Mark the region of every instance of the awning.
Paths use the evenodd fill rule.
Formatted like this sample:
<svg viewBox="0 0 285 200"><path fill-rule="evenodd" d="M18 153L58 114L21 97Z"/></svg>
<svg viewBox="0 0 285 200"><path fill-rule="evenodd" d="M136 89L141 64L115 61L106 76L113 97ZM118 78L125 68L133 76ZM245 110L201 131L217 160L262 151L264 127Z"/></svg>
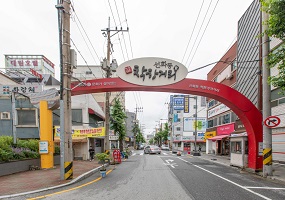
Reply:
<svg viewBox="0 0 285 200"><path fill-rule="evenodd" d="M210 138L207 139L209 140L215 141L218 140L222 140L224 138L229 137L229 135L220 135Z"/></svg>
<svg viewBox="0 0 285 200"><path fill-rule="evenodd" d="M72 143L80 143L78 142L82 143L86 143L87 141L87 137L75 137L73 138L72 139ZM60 142L60 138L59 137L55 137L54 140L55 143L59 143Z"/></svg>
<svg viewBox="0 0 285 200"><path fill-rule="evenodd" d="M99 120L103 120L104 122L105 118L105 117L101 115L97 112L94 110L90 108L88 108L88 112L89 114L93 114L97 116L99 119Z"/></svg>

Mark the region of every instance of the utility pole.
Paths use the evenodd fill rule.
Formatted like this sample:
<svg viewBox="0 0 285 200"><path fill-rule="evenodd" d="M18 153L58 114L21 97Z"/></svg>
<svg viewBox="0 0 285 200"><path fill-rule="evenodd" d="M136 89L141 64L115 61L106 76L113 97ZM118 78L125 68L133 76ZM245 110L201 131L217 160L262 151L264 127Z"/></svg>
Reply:
<svg viewBox="0 0 285 200"><path fill-rule="evenodd" d="M137 115L138 112L143 112L143 108L141 107L137 107L137 106L136 104L135 113L135 124L136 128L140 126L137 125L138 122ZM134 137L134 149L136 149L136 134L137 134L135 130Z"/></svg>
<svg viewBox="0 0 285 200"><path fill-rule="evenodd" d="M71 87L72 67L70 61L70 6L71 2L68 0L62 1L58 0L58 4L55 6L58 10L59 23L59 27L60 55L61 78L60 97L60 114L61 112L60 121L60 131L61 163L61 180L68 180L73 178L73 169L72 136L72 123L71 100Z"/></svg>
<svg viewBox="0 0 285 200"><path fill-rule="evenodd" d="M268 29L268 25L266 23L262 23L262 33L264 33L263 37L262 38L262 66L263 64L262 71L262 87L263 93L262 104L263 122L267 117L271 116L271 108L270 93L271 91L270 86L267 82L267 80L270 75L270 69L268 68L267 59L269 52L269 38L267 34L264 31ZM273 175L272 168L272 133L270 128L268 128L264 123L263 125L263 175L264 177L271 176ZM265 11L262 11L262 22L263 22L267 21L269 16L268 15Z"/></svg>
<svg viewBox="0 0 285 200"><path fill-rule="evenodd" d="M117 27L113 30L110 29L110 16L108 19L108 28L101 30L102 32L103 30L103 35L105 34L107 38L107 59L104 60L102 67L106 72L106 78L110 78L112 74L111 71L110 61L111 47L111 37L120 32L123 32L128 31L128 27L127 30L123 30L122 28L118 30ZM104 148L105 152L106 150L110 151L109 131L110 127L110 100L111 92L106 92L105 105L105 137ZM111 36L111 32L116 32L112 35Z"/></svg>
<svg viewBox="0 0 285 200"><path fill-rule="evenodd" d="M193 156L201 156L200 152L197 152L197 123L198 125L197 118L197 111L198 107L197 109L198 105L197 102L198 96L189 97L191 96L188 97L191 98L195 99L195 116L194 131L195 141L194 145L195 149L194 147L194 152Z"/></svg>

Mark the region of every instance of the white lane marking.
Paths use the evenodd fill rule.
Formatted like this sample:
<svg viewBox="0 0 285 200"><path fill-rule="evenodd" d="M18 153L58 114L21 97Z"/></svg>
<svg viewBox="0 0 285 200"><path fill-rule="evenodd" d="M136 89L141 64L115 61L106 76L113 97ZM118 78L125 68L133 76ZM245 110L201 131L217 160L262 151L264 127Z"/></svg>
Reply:
<svg viewBox="0 0 285 200"><path fill-rule="evenodd" d="M234 182L219 175L214 173L199 166L193 164L193 166L194 166L207 172L224 180L237 186L243 189L256 195L262 198L267 200L271 200L271 199L265 196L255 192L245 187Z"/></svg>
<svg viewBox="0 0 285 200"><path fill-rule="evenodd" d="M167 163L172 162L175 160L167 159L169 160L165 160Z"/></svg>
<svg viewBox="0 0 285 200"><path fill-rule="evenodd" d="M267 187L256 187L248 186L244 186L245 188L256 189L262 189L275 190L285 190L285 188L281 188Z"/></svg>
<svg viewBox="0 0 285 200"><path fill-rule="evenodd" d="M174 168L178 166L176 163L165 163L163 164L168 165L173 168Z"/></svg>
<svg viewBox="0 0 285 200"><path fill-rule="evenodd" d="M140 153L140 155L144 155L144 153Z"/></svg>
<svg viewBox="0 0 285 200"><path fill-rule="evenodd" d="M169 155L167 153L163 153L165 155Z"/></svg>
<svg viewBox="0 0 285 200"><path fill-rule="evenodd" d="M188 161L181 158L178 158L181 160L187 163L188 163Z"/></svg>

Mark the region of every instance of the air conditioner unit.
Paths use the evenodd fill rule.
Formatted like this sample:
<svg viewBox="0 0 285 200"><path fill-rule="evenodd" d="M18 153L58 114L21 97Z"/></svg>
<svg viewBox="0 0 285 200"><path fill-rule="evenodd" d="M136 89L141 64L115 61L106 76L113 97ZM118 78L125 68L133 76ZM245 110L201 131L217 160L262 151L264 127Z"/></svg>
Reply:
<svg viewBox="0 0 285 200"><path fill-rule="evenodd" d="M227 75L226 78L228 80L232 79L233 77L233 73L231 73Z"/></svg>
<svg viewBox="0 0 285 200"><path fill-rule="evenodd" d="M0 115L1 119L5 120L10 119L10 112L1 112L1 117Z"/></svg>

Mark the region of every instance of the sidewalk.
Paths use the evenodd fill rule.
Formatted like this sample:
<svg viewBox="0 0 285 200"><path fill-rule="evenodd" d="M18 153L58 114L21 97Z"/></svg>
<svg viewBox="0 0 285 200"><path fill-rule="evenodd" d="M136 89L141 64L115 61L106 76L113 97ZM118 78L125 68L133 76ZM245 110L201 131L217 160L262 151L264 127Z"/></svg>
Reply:
<svg viewBox="0 0 285 200"><path fill-rule="evenodd" d="M85 178L85 177L97 172L102 165L103 164L98 164L97 160L91 161L93 162L88 161L84 161L75 160L73 163L73 180L60 180L60 166L58 165L52 169L38 170L22 172L17 173L5 176L0 176L0 199L9 197L10 195L24 193L31 191L38 190L47 189L47 188L59 186L65 184L71 184Z"/></svg>
<svg viewBox="0 0 285 200"><path fill-rule="evenodd" d="M285 182L285 164L279 163L274 163L274 161L272 165L273 171L273 176L268 176L267 178L283 182L284 184ZM206 154L202 152L201 155L196 157L198 158L211 161L211 162L215 162L223 165L230 166L230 157L228 156L222 156L210 154ZM263 176L262 172L257 172L254 174L261 176Z"/></svg>

